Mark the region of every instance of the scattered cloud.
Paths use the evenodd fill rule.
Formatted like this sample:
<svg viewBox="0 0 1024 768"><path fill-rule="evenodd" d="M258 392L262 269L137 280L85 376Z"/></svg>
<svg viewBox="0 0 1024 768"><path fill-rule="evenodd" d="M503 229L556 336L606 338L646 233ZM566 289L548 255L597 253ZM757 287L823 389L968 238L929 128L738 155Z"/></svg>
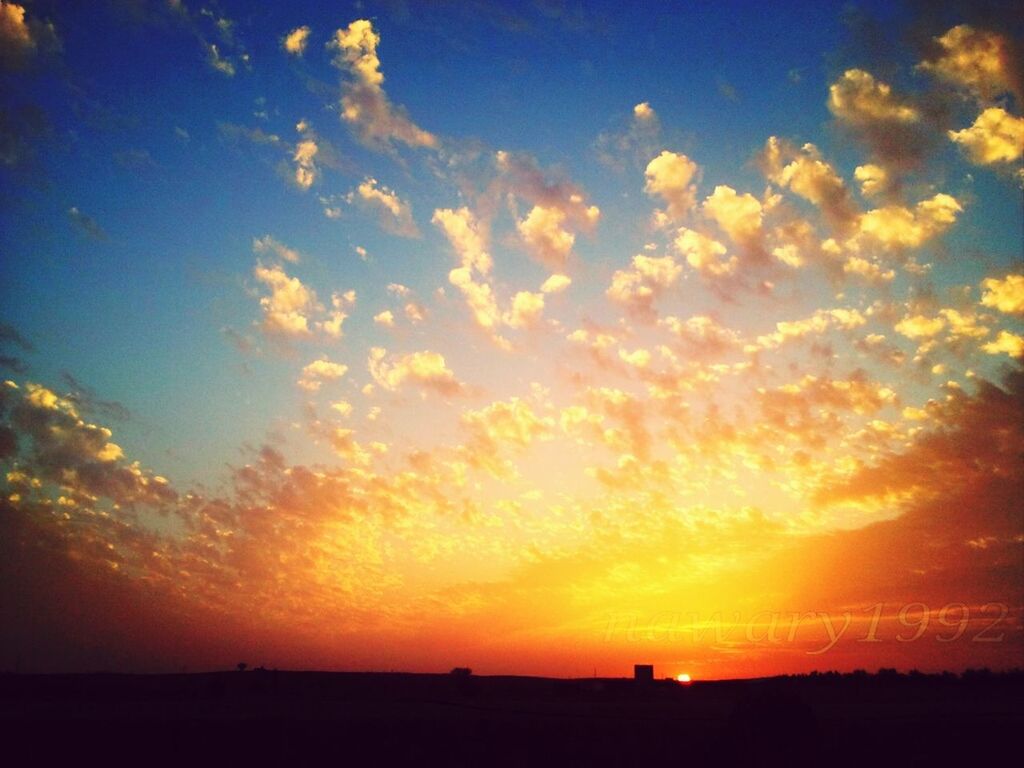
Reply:
<svg viewBox="0 0 1024 768"><path fill-rule="evenodd" d="M24 6L5 0L0 6L0 71L16 71L24 68L39 55L60 50L60 42L53 24L48 21L42 21L28 14Z"/></svg>
<svg viewBox="0 0 1024 768"><path fill-rule="evenodd" d="M388 232L402 237L415 238L421 235L413 219L410 204L403 200L391 189L379 183L375 178L367 177L359 184L354 193L350 193L350 199L362 207L375 214L382 229Z"/></svg>
<svg viewBox="0 0 1024 768"><path fill-rule="evenodd" d="M437 137L414 124L402 107L392 104L383 88L384 76L380 69L380 60L377 54L380 37L369 20L361 19L352 22L347 28L337 30L330 45L337 53L334 62L337 67L348 74L349 78L344 84L341 102L341 118L354 127L362 141L372 147L389 148L398 142L414 147L435 148L440 145Z"/></svg>
<svg viewBox="0 0 1024 768"><path fill-rule="evenodd" d="M293 263L298 263L301 259L301 254L296 250L291 248L277 240L271 234L267 234L260 238L254 238L252 244L253 253L264 256L271 255L275 255L285 261Z"/></svg>
<svg viewBox="0 0 1024 768"><path fill-rule="evenodd" d="M675 220L681 219L695 206L696 196L696 184L700 178L700 167L685 155L665 150L649 162L645 170L645 191L650 195L659 196L666 202L668 215Z"/></svg>
<svg viewBox="0 0 1024 768"><path fill-rule="evenodd" d="M284 51L289 54L298 57L302 57L306 50L311 32L310 26L301 26L292 30L283 37L281 45Z"/></svg>
<svg viewBox="0 0 1024 768"><path fill-rule="evenodd" d="M634 256L629 269L616 271L606 294L612 301L620 305L631 316L644 322L654 322L657 318L657 312L654 305L656 299L677 282L683 268L671 256L655 257L639 254Z"/></svg>
<svg viewBox="0 0 1024 768"><path fill-rule="evenodd" d="M1024 118L1013 116L1000 107L992 107L983 111L971 126L958 131L948 130L948 137L962 148L973 163L980 165L1018 162L1024 154Z"/></svg>
<svg viewBox="0 0 1024 768"><path fill-rule="evenodd" d="M919 64L919 68L932 73L946 82L966 88L980 100L986 101L1008 91L1015 91L1020 94L1019 73L1014 74L1009 43L1003 35L966 24L961 24L950 29L942 35L934 38L934 55Z"/></svg>
<svg viewBox="0 0 1024 768"><path fill-rule="evenodd" d="M556 273L549 276L540 287L541 293L550 294L560 293L569 287L572 282L571 278L563 274Z"/></svg>
<svg viewBox="0 0 1024 768"><path fill-rule="evenodd" d="M431 391L446 397L458 396L466 391L465 385L458 380L453 372L448 368L444 357L437 352L423 351L400 355L389 355L386 349L374 346L369 353L368 368L374 380L383 388L390 391L396 391L406 385L411 385L419 388L423 391Z"/></svg>
<svg viewBox="0 0 1024 768"><path fill-rule="evenodd" d="M319 391L323 383L336 381L343 377L348 370L346 365L333 362L324 356L306 365L302 370L302 374L298 381L298 386L307 391L313 393Z"/></svg>
<svg viewBox="0 0 1024 768"><path fill-rule="evenodd" d="M981 283L984 290L981 300L983 306L994 308L1004 313L1024 316L1024 275L1016 274L1010 274L1003 278L987 278Z"/></svg>
<svg viewBox="0 0 1024 768"><path fill-rule="evenodd" d="M270 295L261 297L259 302L263 312L263 320L260 327L266 333L273 336L288 337L303 337L311 334L310 318L320 308L314 291L303 284L298 278L289 276L282 267L277 265L265 266L258 262L254 270L254 277L270 289Z"/></svg>

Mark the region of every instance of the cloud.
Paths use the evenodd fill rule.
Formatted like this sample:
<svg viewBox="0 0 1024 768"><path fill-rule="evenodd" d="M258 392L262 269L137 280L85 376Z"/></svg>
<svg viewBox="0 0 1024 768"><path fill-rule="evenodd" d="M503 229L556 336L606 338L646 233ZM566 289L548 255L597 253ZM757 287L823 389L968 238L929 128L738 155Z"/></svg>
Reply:
<svg viewBox="0 0 1024 768"><path fill-rule="evenodd" d="M233 142L244 140L256 145L263 145L278 146L282 144L281 137L273 133L268 133L259 127L251 128L226 122L217 122L218 130L223 137Z"/></svg>
<svg viewBox="0 0 1024 768"><path fill-rule="evenodd" d="M896 405L899 400L895 390L871 380L861 371L856 371L847 379L807 374L797 381L769 389L758 389L756 398L761 410L760 425L787 436L808 448L823 449L828 441L847 431L843 426L843 418L847 416L871 416L890 405Z"/></svg>
<svg viewBox="0 0 1024 768"><path fill-rule="evenodd" d="M555 273L549 276L540 287L541 292L547 294L553 294L562 292L571 285L572 281L567 275Z"/></svg>
<svg viewBox="0 0 1024 768"><path fill-rule="evenodd" d="M983 306L994 308L1004 313L1024 316L1024 275L1010 274L1003 278L987 278L981 283L984 290L981 300Z"/></svg>
<svg viewBox="0 0 1024 768"><path fill-rule="evenodd" d="M475 320L480 327L489 331L495 331L500 323L501 317L493 290L489 282L476 280L471 270L465 266L450 270L449 275L449 282L461 292ZM494 340L501 340L495 333Z"/></svg>
<svg viewBox="0 0 1024 768"><path fill-rule="evenodd" d="M685 320L672 316L659 320L659 324L671 333L674 341L688 357L718 357L739 348L741 343L740 336L736 331L722 326L709 316L703 315L696 315Z"/></svg>
<svg viewBox="0 0 1024 768"><path fill-rule="evenodd" d="M594 148L600 162L616 170L625 170L626 161L639 164L644 163L657 153L661 138L661 127L660 120L656 112L648 102L642 102L635 105L632 111L628 125L616 131L602 132L595 141Z"/></svg>
<svg viewBox="0 0 1024 768"><path fill-rule="evenodd" d="M92 240L102 241L107 239L107 234L95 219L79 210L77 206L72 206L67 213L69 219L76 228Z"/></svg>
<svg viewBox="0 0 1024 768"><path fill-rule="evenodd" d="M638 254L633 259L630 269L616 271L606 294L612 301L620 305L632 316L644 322L654 322L658 316L654 306L654 301L677 281L683 269L671 256L655 257Z"/></svg>
<svg viewBox="0 0 1024 768"><path fill-rule="evenodd" d="M844 275L856 275L870 283L877 284L891 282L895 277L895 270L885 267L874 261L851 254L842 262L842 268Z"/></svg>
<svg viewBox="0 0 1024 768"><path fill-rule="evenodd" d="M859 235L874 241L887 249L916 248L944 232L955 223L957 215L964 210L957 200L948 194L938 193L931 198L919 202L913 210L901 205L891 205L868 211L861 215L857 224Z"/></svg>
<svg viewBox="0 0 1024 768"><path fill-rule="evenodd" d="M348 401L341 400L331 402L330 408L344 418L348 418L351 414L353 410L353 406Z"/></svg>
<svg viewBox="0 0 1024 768"><path fill-rule="evenodd" d="M854 177L860 185L861 194L865 197L871 198L885 194L889 188L889 175L885 168L871 163L855 167Z"/></svg>
<svg viewBox="0 0 1024 768"><path fill-rule="evenodd" d="M316 158L319 151L318 145L315 139L311 137L302 138L296 145L292 157L295 164L294 177L295 184L301 189L308 190L318 179L318 170L316 164Z"/></svg>
<svg viewBox="0 0 1024 768"><path fill-rule="evenodd" d="M702 274L713 277L729 276L736 272L739 260L734 256L724 259L727 249L723 244L703 234L682 226L678 231L673 243L678 252L685 257L688 264Z"/></svg>
<svg viewBox="0 0 1024 768"><path fill-rule="evenodd" d="M946 81L965 88L981 100L988 100L1013 89L1019 94L1019 74L1013 74L1014 64L1008 40L998 33L976 28L965 23L950 29L941 36L934 38L935 48L933 56L919 64L919 68L932 73Z"/></svg>
<svg viewBox="0 0 1024 768"><path fill-rule="evenodd" d="M563 270L574 243L575 235L562 228L566 218L565 212L557 208L540 206L533 207L525 218L517 222L517 229L532 254L543 264L551 270L559 271Z"/></svg>
<svg viewBox="0 0 1024 768"><path fill-rule="evenodd" d="M939 311L939 315L947 321L949 328L949 340L954 342L961 339L970 338L976 339L985 337L989 332L989 328L980 324L984 320L971 311L962 311L951 308L944 308Z"/></svg>
<svg viewBox="0 0 1024 768"><path fill-rule="evenodd" d="M806 143L799 150L774 136L769 138L762 156L769 180L789 189L818 207L833 226L844 228L855 218L858 212L842 179L831 165L822 159L820 152L814 144Z"/></svg>
<svg viewBox="0 0 1024 768"><path fill-rule="evenodd" d="M498 198L504 197L516 221L516 229L527 251L538 261L553 271L563 270L576 240L576 232L591 233L601 219L601 209L587 201L585 192L559 173L546 173L532 157L500 150L493 154L497 176L490 184L481 206L486 212ZM520 215L517 204L521 199L531 206L524 217Z"/></svg>
<svg viewBox="0 0 1024 768"><path fill-rule="evenodd" d="M529 404L519 398L513 398L508 401L495 402L482 409L463 413L460 418L461 423L478 438L478 442L494 445L499 444L510 444L520 447L526 447L535 440L550 433L554 424L552 418L539 418Z"/></svg>
<svg viewBox="0 0 1024 768"><path fill-rule="evenodd" d="M57 50L61 47L53 24L28 17L25 8L19 4L5 1L0 6L0 71L15 71L24 68L38 53Z"/></svg>
<svg viewBox="0 0 1024 768"><path fill-rule="evenodd" d="M20 57L29 55L35 49L35 44L25 19L26 12L24 7L13 3L4 2L0 7L0 39L4 46L5 68L9 65L5 57Z"/></svg>
<svg viewBox="0 0 1024 768"><path fill-rule="evenodd" d="M828 105L840 124L856 138L867 146L876 164L883 166L890 170L907 171L919 167L933 141L928 126L917 106L899 98L893 92L891 86L862 69L848 70L830 87Z"/></svg>
<svg viewBox="0 0 1024 768"><path fill-rule="evenodd" d="M858 69L851 69L846 71L840 79L830 86L828 104L831 111L842 120L854 124L861 124L881 122L904 123L913 123L919 121L920 113L916 108L898 99L893 93L890 85L876 79L868 72Z"/></svg>
<svg viewBox="0 0 1024 768"><path fill-rule="evenodd" d="M337 30L330 46L339 52L333 61L336 66L349 74L350 78L344 85L341 106L341 118L357 130L360 140L373 148L389 148L395 140L412 147L436 148L439 144L437 137L414 124L401 107L392 104L383 89L384 78L377 53L380 38L370 21L362 19L351 22L347 28Z"/></svg>
<svg viewBox="0 0 1024 768"><path fill-rule="evenodd" d="M447 366L444 357L438 353L430 351L421 351L403 355L389 357L386 349L374 346L369 352L368 369L376 382L382 387L390 391L396 391L408 383L425 390L430 390L447 397L462 395L466 389Z"/></svg>
<svg viewBox="0 0 1024 768"><path fill-rule="evenodd" d="M261 238L253 238L252 249L255 254L262 255L273 254L284 260L295 264L301 260L301 254L296 250L289 247L277 240L268 233Z"/></svg>
<svg viewBox="0 0 1024 768"><path fill-rule="evenodd" d="M756 256L761 250L763 213L763 209L759 200L749 193L738 194L735 189L727 185L717 185L713 193L703 203L701 209L705 216L714 220L721 230L725 232L734 243Z"/></svg>
<svg viewBox="0 0 1024 768"><path fill-rule="evenodd" d="M303 337L311 334L309 319L311 315L320 309L314 290L307 288L297 277L290 277L279 264L267 267L258 262L253 272L256 279L270 289L270 295L259 298L263 314L261 328L266 334L284 337Z"/></svg>
<svg viewBox="0 0 1024 768"><path fill-rule="evenodd" d="M284 51L291 55L298 57L302 57L307 47L311 30L309 26L301 26L292 30L284 36L281 43Z"/></svg>
<svg viewBox="0 0 1024 768"><path fill-rule="evenodd" d="M386 327L390 328L394 327L394 314L389 310L384 310L373 316L374 323Z"/></svg>
<svg viewBox="0 0 1024 768"><path fill-rule="evenodd" d="M324 382L334 382L341 378L349 370L346 365L333 362L326 357L322 357L308 364L303 368L301 376L297 382L298 386L309 392L318 392Z"/></svg>
<svg viewBox="0 0 1024 768"><path fill-rule="evenodd" d="M381 228L392 234L409 238L419 238L420 233L412 217L411 207L408 202L401 199L392 189L380 184L375 178L367 177L350 196L364 208L375 213Z"/></svg>
<svg viewBox="0 0 1024 768"><path fill-rule="evenodd" d="M233 77L236 73L236 68L234 62L229 59L222 56L219 48L216 43L209 43L207 47L208 55L207 61L212 68L229 77Z"/></svg>
<svg viewBox="0 0 1024 768"><path fill-rule="evenodd" d="M949 130L946 135L964 150L971 162L980 165L987 165L1019 161L1024 153L1024 119L1010 114L1000 107L990 107L982 112L970 127L957 131Z"/></svg>
<svg viewBox="0 0 1024 768"><path fill-rule="evenodd" d="M66 371L61 373L61 379L72 390L64 397L70 402L81 412L89 414L94 414L103 418L121 422L128 421L131 417L131 412L126 406L117 401L101 399L95 392Z"/></svg>
<svg viewBox="0 0 1024 768"><path fill-rule="evenodd" d="M497 333L503 320L488 276L494 263L487 250L485 230L474 214L466 206L458 209L436 209L431 221L443 231L458 256L461 266L449 271L449 282L460 291L478 326L488 332L498 346L506 346L508 342Z"/></svg>
<svg viewBox="0 0 1024 768"><path fill-rule="evenodd" d="M744 351L751 352L774 349L790 341L812 335L818 336L833 328L844 330L852 330L864 325L867 321L857 309L834 308L832 309L819 309L809 317L791 321L779 321L775 323L776 330L769 334L759 335L754 343L744 345Z"/></svg>
<svg viewBox="0 0 1024 768"><path fill-rule="evenodd" d="M696 198L696 183L700 177L700 167L685 155L665 150L649 162L645 170L645 193L659 196L666 202L668 215L675 220L679 220L694 207Z"/></svg>
<svg viewBox="0 0 1024 768"><path fill-rule="evenodd" d="M611 449L628 454L631 458L645 460L649 458L654 438L646 426L647 404L644 399L619 389L608 387L593 387L584 392L587 409L602 414L619 426L617 429L605 429L602 433L602 439Z"/></svg>
<svg viewBox="0 0 1024 768"><path fill-rule="evenodd" d="M506 324L513 328L531 328L536 326L539 322L543 312L545 304L544 294L523 291L515 294L512 301L511 311L505 314L503 319Z"/></svg>
<svg viewBox="0 0 1024 768"><path fill-rule="evenodd" d="M1024 336L1019 335L1008 331L1002 330L994 341L984 344L981 349L989 354L1006 354L1011 357L1020 359L1024 357Z"/></svg>
<svg viewBox="0 0 1024 768"><path fill-rule="evenodd" d="M353 289L343 293L339 292L333 292L331 302L331 309L326 320L319 321L316 325L324 334L333 339L340 339L343 335L342 325L348 316L347 310L356 303L356 293Z"/></svg>
<svg viewBox="0 0 1024 768"><path fill-rule="evenodd" d="M33 476L58 487L69 505L85 502L96 496L106 496L116 503L129 507L136 504L161 504L176 499L176 494L165 479L141 468L138 464L125 462L123 449L111 440L112 430L83 421L73 402L38 384L28 383L23 389L12 382L0 383L0 412L17 435L16 449L22 451Z"/></svg>
<svg viewBox="0 0 1024 768"><path fill-rule="evenodd" d="M558 170L552 171L541 168L535 158L527 154L499 150L493 154L495 168L497 175L491 194L511 195L524 200L532 206L560 210L566 223L579 230L589 232L600 220L601 212L598 207L589 203L585 191L569 180Z"/></svg>
<svg viewBox="0 0 1024 768"><path fill-rule="evenodd" d="M536 440L551 438L555 421L550 417L539 417L528 403L518 398L513 398L507 401L495 402L482 409L463 413L460 418L460 423L471 434L466 453L468 460L474 465L483 467L496 477L506 477L515 472L500 461L501 451L506 445L522 451Z"/></svg>
<svg viewBox="0 0 1024 768"><path fill-rule="evenodd" d="M471 211L466 206L458 209L436 209L431 222L441 228L458 255L462 266L486 276L494 265L492 259L486 248L486 236L481 225Z"/></svg>
<svg viewBox="0 0 1024 768"><path fill-rule="evenodd" d="M418 324L424 321L427 315L427 308L417 302L407 302L403 308L403 311L407 319L414 324Z"/></svg>
<svg viewBox="0 0 1024 768"><path fill-rule="evenodd" d="M34 346L19 333L15 327L5 323L0 323L0 348L7 346L12 346L23 352L34 352ZM19 356L5 353L0 354L0 365L18 373L24 373L29 367Z"/></svg>
<svg viewBox="0 0 1024 768"><path fill-rule="evenodd" d="M946 320L942 317L934 317L930 318L922 315L906 316L896 324L894 328L898 333L914 340L931 338L939 334L946 327Z"/></svg>
<svg viewBox="0 0 1024 768"><path fill-rule="evenodd" d="M942 402L937 402L928 410L936 423L934 429L920 433L906 452L887 456L874 465L864 466L845 479L826 483L818 493L818 499L833 502L870 498L895 498L899 495L947 500L950 494L973 487L976 481L998 477L1011 479L1020 475L1019 454L1023 446L1021 433L1024 380L1019 369L1009 375L1004 389L982 380L973 396L956 389Z"/></svg>

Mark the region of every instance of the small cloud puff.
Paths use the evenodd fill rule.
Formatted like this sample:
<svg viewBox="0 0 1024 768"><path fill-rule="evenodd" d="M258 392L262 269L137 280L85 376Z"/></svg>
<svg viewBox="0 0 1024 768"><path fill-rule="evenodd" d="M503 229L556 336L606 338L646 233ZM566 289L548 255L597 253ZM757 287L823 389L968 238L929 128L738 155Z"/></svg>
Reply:
<svg viewBox="0 0 1024 768"><path fill-rule="evenodd" d="M285 35L282 41L282 48L289 54L298 57L302 57L307 47L311 30L309 26L302 26L294 29Z"/></svg>

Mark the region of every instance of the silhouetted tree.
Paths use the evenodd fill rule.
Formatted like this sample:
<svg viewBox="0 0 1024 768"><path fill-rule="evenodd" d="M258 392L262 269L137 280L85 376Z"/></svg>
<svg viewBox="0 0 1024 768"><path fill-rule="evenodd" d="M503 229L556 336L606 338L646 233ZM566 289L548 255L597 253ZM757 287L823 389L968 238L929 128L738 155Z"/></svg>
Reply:
<svg viewBox="0 0 1024 768"><path fill-rule="evenodd" d="M248 667L247 663L243 662L239 662L237 665L237 668L239 672L244 672L247 668Z"/></svg>

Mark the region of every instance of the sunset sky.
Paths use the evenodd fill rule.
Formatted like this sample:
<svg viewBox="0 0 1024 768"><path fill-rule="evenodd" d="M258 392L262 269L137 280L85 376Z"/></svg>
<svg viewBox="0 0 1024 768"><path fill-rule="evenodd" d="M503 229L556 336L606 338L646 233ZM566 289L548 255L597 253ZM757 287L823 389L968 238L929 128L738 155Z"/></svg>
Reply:
<svg viewBox="0 0 1024 768"><path fill-rule="evenodd" d="M87 3L28 1L0 5L0 671L178 671L250 666L557 675L630 675L634 662L655 663L657 676L736 677L830 669L1013 667L1024 660L1024 133L1020 14L1008 3L710 3L442 2L271 3L135 0Z"/></svg>

